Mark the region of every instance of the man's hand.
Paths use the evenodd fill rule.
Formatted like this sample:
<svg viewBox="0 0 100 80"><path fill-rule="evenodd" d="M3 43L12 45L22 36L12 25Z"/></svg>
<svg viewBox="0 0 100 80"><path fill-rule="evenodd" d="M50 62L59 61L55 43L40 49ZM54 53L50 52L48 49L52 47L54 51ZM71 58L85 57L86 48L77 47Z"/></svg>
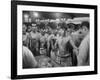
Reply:
<svg viewBox="0 0 100 80"><path fill-rule="evenodd" d="M79 53L79 49L78 48L74 48L76 49L73 49L73 53L76 54L76 57Z"/></svg>

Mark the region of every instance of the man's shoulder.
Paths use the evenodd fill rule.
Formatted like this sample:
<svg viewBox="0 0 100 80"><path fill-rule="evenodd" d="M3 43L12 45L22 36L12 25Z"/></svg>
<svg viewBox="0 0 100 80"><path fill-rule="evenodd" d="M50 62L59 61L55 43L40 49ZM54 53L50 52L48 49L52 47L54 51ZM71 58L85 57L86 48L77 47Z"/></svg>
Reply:
<svg viewBox="0 0 100 80"><path fill-rule="evenodd" d="M30 50L25 46L23 46L23 54L27 54L26 55L30 53Z"/></svg>

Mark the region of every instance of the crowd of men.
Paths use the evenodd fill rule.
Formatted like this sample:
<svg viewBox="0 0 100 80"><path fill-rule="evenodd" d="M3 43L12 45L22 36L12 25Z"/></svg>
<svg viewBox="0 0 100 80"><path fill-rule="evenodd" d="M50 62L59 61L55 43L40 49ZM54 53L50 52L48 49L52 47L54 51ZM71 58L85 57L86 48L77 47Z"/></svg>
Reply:
<svg viewBox="0 0 100 80"><path fill-rule="evenodd" d="M61 23L58 25L53 24L55 23L49 23L49 25L43 25L43 24L40 25L36 23L35 24L27 25L23 23L23 29L22 27L23 33L22 32L23 45L23 68L34 68L39 67L39 64L37 60L36 59L37 56L39 56L43 55L48 57L54 61L58 64L62 65L63 66L83 66L89 65L89 41L90 43L89 36L89 22L85 21L78 25L71 23L67 24L65 23ZM53 67L49 63L47 67ZM41 67L43 67L42 65ZM41 26L42 25L42 28Z"/></svg>

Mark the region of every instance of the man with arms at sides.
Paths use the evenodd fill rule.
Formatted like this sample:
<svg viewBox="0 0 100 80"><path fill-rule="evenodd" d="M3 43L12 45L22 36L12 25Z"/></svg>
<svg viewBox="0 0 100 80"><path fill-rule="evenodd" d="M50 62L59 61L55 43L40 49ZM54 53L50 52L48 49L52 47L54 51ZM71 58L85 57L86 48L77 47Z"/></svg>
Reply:
<svg viewBox="0 0 100 80"><path fill-rule="evenodd" d="M32 52L34 56L36 56L40 55L39 52L39 38L40 36L38 32L37 31L37 27L34 23L34 26L32 26L32 30L29 34L30 46L29 48Z"/></svg>
<svg viewBox="0 0 100 80"><path fill-rule="evenodd" d="M22 37L23 45L28 47L29 43L29 37L28 39L29 34L30 33L26 32L27 28L25 24L23 24L22 29L23 33L22 31Z"/></svg>

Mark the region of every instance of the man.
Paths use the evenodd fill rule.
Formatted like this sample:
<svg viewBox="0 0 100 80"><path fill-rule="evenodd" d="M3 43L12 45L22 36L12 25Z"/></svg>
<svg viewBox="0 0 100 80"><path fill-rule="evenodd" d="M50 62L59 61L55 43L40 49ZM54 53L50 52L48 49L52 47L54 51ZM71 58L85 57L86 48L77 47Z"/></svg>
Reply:
<svg viewBox="0 0 100 80"><path fill-rule="evenodd" d="M45 32L43 31L41 32L40 43L40 54L42 55L46 55L47 51L46 53L47 46L46 41Z"/></svg>
<svg viewBox="0 0 100 80"><path fill-rule="evenodd" d="M32 68L37 67L37 62L33 54L32 53L27 47L23 46L23 51L22 55L23 63L23 68Z"/></svg>
<svg viewBox="0 0 100 80"><path fill-rule="evenodd" d="M81 25L83 30L82 31L82 32L84 35L85 36L82 41L79 47L79 54L77 56L78 66L82 66L85 65L83 66L89 65L89 51L90 45L89 47L90 43L90 38L89 27L89 23L87 22L83 22L82 25Z"/></svg>
<svg viewBox="0 0 100 80"><path fill-rule="evenodd" d="M87 34L89 31L89 22L85 21L81 23L83 24L80 25L80 29L76 31L71 34L72 39L77 47L79 47L81 43L81 42Z"/></svg>
<svg viewBox="0 0 100 80"><path fill-rule="evenodd" d="M28 37L29 33L26 32L27 28L25 24L23 24L22 29L23 33L22 31L22 37L23 45L28 47L29 45L29 38Z"/></svg>
<svg viewBox="0 0 100 80"><path fill-rule="evenodd" d="M89 65L89 50L90 46L89 48L90 42L89 43L90 39L89 32L88 34L83 40L81 43L80 47L79 48L79 53L77 57L78 62L78 66L84 66L82 65L86 66L84 65Z"/></svg>
<svg viewBox="0 0 100 80"><path fill-rule="evenodd" d="M65 30L62 37L60 38L59 38L58 42L59 52L58 56L61 56L61 58L64 57L65 58L66 56L68 60L68 57L70 61L64 62L65 63L64 66L65 66L68 65L66 66L74 65L73 62L75 59L73 61L73 56L72 55L73 51L73 49L77 49L77 48L74 43L72 39L71 38L70 33L71 35L70 31L66 30L68 31ZM72 64L71 62L71 58L70 60L71 57L69 56L72 56L72 60Z"/></svg>
<svg viewBox="0 0 100 80"><path fill-rule="evenodd" d="M32 27L32 31L29 33L30 45L30 49L32 52L34 56L36 56L40 55L39 52L39 40L40 36L38 32L37 33L37 28L36 27Z"/></svg>

